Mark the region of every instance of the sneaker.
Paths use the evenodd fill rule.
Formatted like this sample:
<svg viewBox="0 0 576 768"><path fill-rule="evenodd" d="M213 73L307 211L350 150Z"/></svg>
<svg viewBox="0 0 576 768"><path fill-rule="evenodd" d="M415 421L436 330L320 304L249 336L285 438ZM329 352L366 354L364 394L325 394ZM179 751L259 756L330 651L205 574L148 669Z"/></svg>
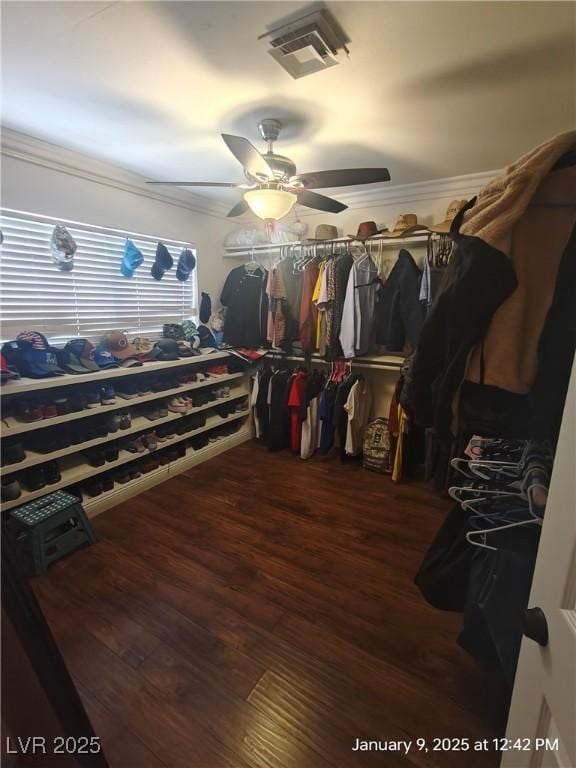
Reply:
<svg viewBox="0 0 576 768"><path fill-rule="evenodd" d="M23 471L20 475L20 480L22 484L27 491L35 491L41 489L46 485L46 481L43 469L40 465L40 467L33 467Z"/></svg>
<svg viewBox="0 0 576 768"><path fill-rule="evenodd" d="M130 481L130 476L129 472L127 468L121 468L114 473L114 481L119 483L124 484Z"/></svg>
<svg viewBox="0 0 576 768"><path fill-rule="evenodd" d="M122 430L127 429L131 427L131 417L129 413L122 413L121 415L120 413L120 418L119 429Z"/></svg>
<svg viewBox="0 0 576 768"><path fill-rule="evenodd" d="M114 433L118 431L120 427L121 420L121 416L118 414L114 414L107 419L105 423L106 428L109 433Z"/></svg>
<svg viewBox="0 0 576 768"><path fill-rule="evenodd" d="M116 394L121 398L127 400L133 399L138 397L138 386L137 382L127 381L123 382L117 386Z"/></svg>
<svg viewBox="0 0 576 768"><path fill-rule="evenodd" d="M91 466L95 467L99 467L104 465L106 460L104 449L95 448L84 452L83 454L89 462Z"/></svg>
<svg viewBox="0 0 576 768"><path fill-rule="evenodd" d="M169 454L165 451L161 451L157 456L159 463L161 466L166 465L170 463L170 458Z"/></svg>
<svg viewBox="0 0 576 768"><path fill-rule="evenodd" d="M168 403L168 410L172 412L179 413L185 413L189 410L189 406L185 400L181 397L172 397Z"/></svg>
<svg viewBox="0 0 576 768"><path fill-rule="evenodd" d="M41 420L44 418L44 412L42 407L34 401L21 400L16 403L16 419L29 423Z"/></svg>
<svg viewBox="0 0 576 768"><path fill-rule="evenodd" d="M61 481L61 475L59 469L58 463L55 461L50 461L43 465L45 480L47 484L53 484Z"/></svg>
<svg viewBox="0 0 576 768"><path fill-rule="evenodd" d="M160 418L161 414L160 410L157 406L153 406L144 411L144 415L149 421L154 421Z"/></svg>
<svg viewBox="0 0 576 768"><path fill-rule="evenodd" d="M137 467L128 467L128 469L130 480L133 480L138 478L141 477L141 473L138 469Z"/></svg>
<svg viewBox="0 0 576 768"><path fill-rule="evenodd" d="M6 439L0 442L1 458L1 462L2 466L6 466L21 462L26 456L22 442Z"/></svg>
<svg viewBox="0 0 576 768"><path fill-rule="evenodd" d="M157 428L156 432L158 440L161 441L172 438L176 435L176 431L173 423L169 423L161 425Z"/></svg>
<svg viewBox="0 0 576 768"><path fill-rule="evenodd" d="M148 394L152 391L150 385L150 380L145 376L139 376L136 384L138 395L143 395Z"/></svg>
<svg viewBox="0 0 576 768"><path fill-rule="evenodd" d="M103 491L103 486L102 481L99 479L88 482L84 485L82 490L86 495L90 497L94 497L100 495Z"/></svg>
<svg viewBox="0 0 576 768"><path fill-rule="evenodd" d="M119 457L119 451L117 447L110 447L105 449L105 458L106 462L110 462L117 461Z"/></svg>
<svg viewBox="0 0 576 768"><path fill-rule="evenodd" d="M22 491L18 480L13 476L5 476L1 478L1 500L5 502L15 500L21 496Z"/></svg>
<svg viewBox="0 0 576 768"><path fill-rule="evenodd" d="M139 434L139 436L131 440L125 445L125 449L132 453L143 453L146 449L146 443L143 436Z"/></svg>
<svg viewBox="0 0 576 768"><path fill-rule="evenodd" d="M105 492L113 489L114 485L114 480L111 474L110 475L106 474L100 476L101 480L102 487Z"/></svg>
<svg viewBox="0 0 576 768"><path fill-rule="evenodd" d="M53 418L59 415L57 406L53 403L47 403L42 406L43 412L43 418Z"/></svg>
<svg viewBox="0 0 576 768"><path fill-rule="evenodd" d="M156 450L158 446L157 438L155 432L150 432L143 436L145 444L147 449L152 452Z"/></svg>
<svg viewBox="0 0 576 768"><path fill-rule="evenodd" d="M166 404L167 403L160 403L158 406L158 410L160 418L164 418L168 416L168 408Z"/></svg>
<svg viewBox="0 0 576 768"><path fill-rule="evenodd" d="M90 389L85 391L86 404L86 408L91 409L101 406L101 398L100 391L96 389Z"/></svg>
<svg viewBox="0 0 576 768"><path fill-rule="evenodd" d="M59 415L66 415L73 412L73 405L69 398L64 396L54 398L53 403L57 410Z"/></svg>
<svg viewBox="0 0 576 768"><path fill-rule="evenodd" d="M116 403L116 396L114 388L110 385L103 385L101 388L101 401L103 405L111 405Z"/></svg>

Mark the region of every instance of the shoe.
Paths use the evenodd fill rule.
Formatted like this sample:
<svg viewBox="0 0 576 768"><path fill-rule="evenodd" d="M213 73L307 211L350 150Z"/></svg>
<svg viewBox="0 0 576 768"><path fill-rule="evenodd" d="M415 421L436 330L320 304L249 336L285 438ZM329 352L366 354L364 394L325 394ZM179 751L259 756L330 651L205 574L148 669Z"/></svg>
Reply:
<svg viewBox="0 0 576 768"><path fill-rule="evenodd" d="M118 431L120 427L121 420L121 416L118 414L114 414L107 419L105 423L108 433L114 433Z"/></svg>
<svg viewBox="0 0 576 768"><path fill-rule="evenodd" d="M163 451L161 451L157 456L158 461L160 465L161 467L170 463L170 457L167 452Z"/></svg>
<svg viewBox="0 0 576 768"><path fill-rule="evenodd" d="M115 447L105 448L104 454L105 452L105 458L106 462L110 462L117 461L119 457L119 449Z"/></svg>
<svg viewBox="0 0 576 768"><path fill-rule="evenodd" d="M101 388L101 403L104 405L111 405L116 403L116 396L114 388L110 385L103 385Z"/></svg>
<svg viewBox="0 0 576 768"><path fill-rule="evenodd" d="M1 466L8 466L20 462L26 458L26 454L23 445L20 441L14 441L6 438L0 443L1 459Z"/></svg>
<svg viewBox="0 0 576 768"><path fill-rule="evenodd" d="M33 467L22 472L20 476L20 480L22 484L27 491L35 491L41 489L46 485L46 481L43 469L40 465L40 467Z"/></svg>
<svg viewBox="0 0 576 768"><path fill-rule="evenodd" d="M214 408L215 413L216 413L222 418L226 418L228 417L230 412L228 404L224 404L220 405L216 405Z"/></svg>
<svg viewBox="0 0 576 768"><path fill-rule="evenodd" d="M128 382L123 382L117 386L116 394L121 398L127 400L133 399L138 397L138 386L137 382L127 381Z"/></svg>
<svg viewBox="0 0 576 768"><path fill-rule="evenodd" d="M201 413L193 415L187 419L189 430L193 430L198 429L205 426L207 417L205 413Z"/></svg>
<svg viewBox="0 0 576 768"><path fill-rule="evenodd" d="M102 487L104 492L109 491L113 489L114 485L114 480L111 474L110 475L106 473L106 474L100 476Z"/></svg>
<svg viewBox="0 0 576 768"><path fill-rule="evenodd" d="M130 480L133 480L138 478L141 477L141 472L135 467L129 467L128 469Z"/></svg>
<svg viewBox="0 0 576 768"><path fill-rule="evenodd" d="M88 407L87 401L87 397L80 393L76 393L71 395L68 401L68 405L70 413L82 411ZM98 403L91 406L95 408Z"/></svg>
<svg viewBox="0 0 576 768"><path fill-rule="evenodd" d="M123 468L118 470L114 474L114 481L119 483L124 484L130 481L130 476L129 472L127 468Z"/></svg>
<svg viewBox="0 0 576 768"><path fill-rule="evenodd" d="M106 460L104 450L99 448L95 448L84 452L83 456L84 455L88 461L91 466L95 467L99 467L104 465Z"/></svg>
<svg viewBox="0 0 576 768"><path fill-rule="evenodd" d="M203 434L198 436L191 439L189 443L193 450L199 450L207 446L209 442L209 438Z"/></svg>
<svg viewBox="0 0 576 768"><path fill-rule="evenodd" d="M43 418L53 418L59 415L57 406L53 403L49 403L42 406L43 414Z"/></svg>
<svg viewBox="0 0 576 768"><path fill-rule="evenodd" d="M208 404L210 402L210 398L208 396L205 392L195 392L192 397L193 400L193 404L195 408L201 407Z"/></svg>
<svg viewBox="0 0 576 768"><path fill-rule="evenodd" d="M5 476L1 478L1 500L4 502L15 500L21 496L22 491L18 480L13 476Z"/></svg>
<svg viewBox="0 0 576 768"><path fill-rule="evenodd" d="M144 415L148 420L153 421L158 420L161 415L159 408L157 406L153 406L145 411Z"/></svg>
<svg viewBox="0 0 576 768"><path fill-rule="evenodd" d="M103 492L103 486L102 481L98 479L89 482L84 485L83 490L89 497L95 497L99 495Z"/></svg>
<svg viewBox="0 0 576 768"><path fill-rule="evenodd" d="M152 391L150 385L150 380L145 376L139 376L136 384L138 395L143 395L148 394Z"/></svg>
<svg viewBox="0 0 576 768"><path fill-rule="evenodd" d="M179 413L185 413L189 410L189 406L182 397L172 397L168 403L168 410L172 412Z"/></svg>
<svg viewBox="0 0 576 768"><path fill-rule="evenodd" d="M154 470L158 468L159 462L155 459L150 457L142 462L141 469L142 473L147 473Z"/></svg>
<svg viewBox="0 0 576 768"><path fill-rule="evenodd" d="M44 413L42 408L37 402L23 400L16 402L16 419L29 423L41 420L44 418Z"/></svg>
<svg viewBox="0 0 576 768"><path fill-rule="evenodd" d="M157 450L158 444L156 435L153 431L143 436L144 442L147 449L152 452Z"/></svg>
<svg viewBox="0 0 576 768"><path fill-rule="evenodd" d="M177 454L177 458L182 458L186 456L186 444L183 442L177 444L174 448L174 450Z"/></svg>
<svg viewBox="0 0 576 768"><path fill-rule="evenodd" d="M129 413L122 413L121 415L120 413L120 418L119 429L122 430L127 429L131 427L131 417Z"/></svg>
<svg viewBox="0 0 576 768"><path fill-rule="evenodd" d="M146 443L143 436L139 434L139 436L131 440L124 446L126 450L132 453L143 453L146 449Z"/></svg>
<svg viewBox="0 0 576 768"><path fill-rule="evenodd" d="M161 441L172 438L176 435L176 431L173 423L169 423L161 425L156 429L157 439Z"/></svg>
<svg viewBox="0 0 576 768"><path fill-rule="evenodd" d="M158 406L159 418L164 418L168 416L168 408L166 404L161 402Z"/></svg>
<svg viewBox="0 0 576 768"><path fill-rule="evenodd" d="M61 481L61 477L61 472L60 474L58 463L55 461L50 461L43 465L45 480L47 484L53 484Z"/></svg>
<svg viewBox="0 0 576 768"><path fill-rule="evenodd" d="M214 390L209 389L211 390L206 390L205 394L209 402L214 402L218 397Z"/></svg>
<svg viewBox="0 0 576 768"><path fill-rule="evenodd" d="M69 398L64 396L56 398L53 401L54 406L56 407L59 415L66 415L73 412L72 404Z"/></svg>
<svg viewBox="0 0 576 768"><path fill-rule="evenodd" d="M100 391L96 389L90 389L85 391L86 404L86 408L91 409L99 407L102 403L101 402L101 398Z"/></svg>

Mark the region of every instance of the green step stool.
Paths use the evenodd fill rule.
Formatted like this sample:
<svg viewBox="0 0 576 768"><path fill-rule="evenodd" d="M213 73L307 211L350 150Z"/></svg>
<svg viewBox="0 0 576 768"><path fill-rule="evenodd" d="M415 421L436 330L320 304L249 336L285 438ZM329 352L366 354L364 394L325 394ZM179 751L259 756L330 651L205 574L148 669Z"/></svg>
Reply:
<svg viewBox="0 0 576 768"><path fill-rule="evenodd" d="M13 509L10 514L13 540L19 555L27 561L28 566L36 574L45 572L50 564L85 544L93 544L96 540L95 534L79 499L66 491L59 490Z"/></svg>

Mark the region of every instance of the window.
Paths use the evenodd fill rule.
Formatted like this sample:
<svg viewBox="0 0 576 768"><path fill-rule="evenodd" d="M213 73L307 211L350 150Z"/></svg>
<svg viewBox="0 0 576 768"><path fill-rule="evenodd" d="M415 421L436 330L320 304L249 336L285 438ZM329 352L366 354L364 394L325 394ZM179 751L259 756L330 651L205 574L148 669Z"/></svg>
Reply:
<svg viewBox="0 0 576 768"><path fill-rule="evenodd" d="M196 269L185 283L175 278L177 260L183 247L196 251L190 244L163 237L153 237L9 210L1 209L1 226L4 240L0 248L0 313L2 341L13 339L22 330L38 330L53 341L65 340L77 336L99 339L105 331L117 329L132 334L157 335L165 322L178 322L196 316L197 296ZM73 271L59 271L52 261L50 242L55 224L64 224L77 244ZM144 261L131 279L126 278L119 272L126 237L131 239L144 255ZM165 244L174 258L174 268L166 273L159 282L149 274L159 239Z"/></svg>

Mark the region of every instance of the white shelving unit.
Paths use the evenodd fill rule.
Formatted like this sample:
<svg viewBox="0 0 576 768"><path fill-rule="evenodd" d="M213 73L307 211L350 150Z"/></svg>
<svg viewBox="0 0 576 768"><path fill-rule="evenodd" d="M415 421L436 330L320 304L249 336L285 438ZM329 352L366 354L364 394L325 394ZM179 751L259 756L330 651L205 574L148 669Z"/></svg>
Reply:
<svg viewBox="0 0 576 768"><path fill-rule="evenodd" d="M91 498L84 494L83 504L91 517L182 471L249 439L252 433L249 408L232 412L226 418L210 411L216 406L238 402L249 395L247 376L242 373L211 375L202 381L191 382L170 389L148 393L128 399L117 398L117 402L29 423L21 422L12 417L3 420L2 434L3 438L23 435L23 439L37 431L121 410L129 411L143 404L163 400L199 389L230 385L230 395L188 410L185 414L169 412L167 416L152 420L140 415L133 415L130 428L77 444L72 444L51 453L42 453L26 449L26 457L23 461L0 468L0 474L17 476L19 472L58 459L61 480L56 483L46 485L36 491L27 491L23 488L20 498L2 503L2 510L6 511L60 489L74 486L108 471L151 455L203 433L209 433L221 426L246 421L236 432L230 435L221 435L203 449L195 450L188 446L186 456L162 465L138 478L123 484L116 483L114 489ZM60 390L62 386L74 386L115 381L119 377L164 373L172 369L201 370L211 363L228 359L228 352L216 352L212 354L161 363L148 363L138 367L123 369L111 369L90 374L38 380L24 379L2 385L2 398L44 396L50 398L50 390ZM96 467L91 465L83 454L88 449L113 443L132 435L154 431L158 427L203 412L208 413L205 425L158 442L156 450L136 454L121 448L117 459Z"/></svg>

